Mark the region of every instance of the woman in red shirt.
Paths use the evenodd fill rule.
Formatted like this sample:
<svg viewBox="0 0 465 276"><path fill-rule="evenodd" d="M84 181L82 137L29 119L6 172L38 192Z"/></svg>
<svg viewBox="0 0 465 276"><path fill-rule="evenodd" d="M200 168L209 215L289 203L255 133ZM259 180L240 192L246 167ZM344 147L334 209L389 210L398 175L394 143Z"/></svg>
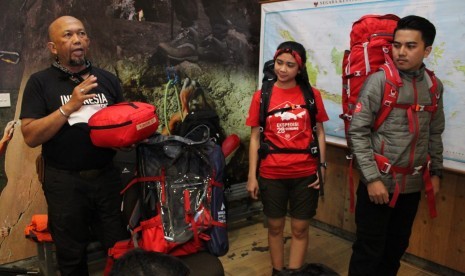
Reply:
<svg viewBox="0 0 465 276"><path fill-rule="evenodd" d="M313 90L316 107L316 132L320 153L320 164L317 158L308 152L303 153L270 153L260 160L257 179L258 150L260 146L260 130L259 117L261 91L257 91L253 96L246 123L251 129L249 156L249 169L247 190L253 199L258 199L259 190L268 222L268 239L273 271L273 275L280 275L284 268L284 250L283 233L288 206L291 219L291 228L292 236L288 268L286 272L297 272L305 269L304 262L308 244L308 232L310 218L316 214L320 181L317 174L318 166L322 166L322 174L323 178L326 167L325 158L325 136L323 122L329 119L325 110L323 102L319 91L310 86L305 65L306 61L306 50L302 45L296 42L289 41L279 44L274 57L274 71L276 78L271 93L268 111L289 107L293 109L267 116L264 131L264 137L275 147L289 149L307 149L313 140L312 130L310 122L311 117L305 105L303 89Z"/></svg>

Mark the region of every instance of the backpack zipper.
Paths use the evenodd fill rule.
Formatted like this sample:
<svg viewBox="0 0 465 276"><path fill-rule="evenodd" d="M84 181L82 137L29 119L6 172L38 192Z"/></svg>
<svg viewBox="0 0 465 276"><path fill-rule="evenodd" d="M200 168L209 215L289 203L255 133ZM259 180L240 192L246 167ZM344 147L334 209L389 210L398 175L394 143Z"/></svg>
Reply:
<svg viewBox="0 0 465 276"><path fill-rule="evenodd" d="M90 126L90 129L97 129L95 130L107 129L116 128L126 126L132 124L132 120L128 121L123 123L111 125L101 126Z"/></svg>

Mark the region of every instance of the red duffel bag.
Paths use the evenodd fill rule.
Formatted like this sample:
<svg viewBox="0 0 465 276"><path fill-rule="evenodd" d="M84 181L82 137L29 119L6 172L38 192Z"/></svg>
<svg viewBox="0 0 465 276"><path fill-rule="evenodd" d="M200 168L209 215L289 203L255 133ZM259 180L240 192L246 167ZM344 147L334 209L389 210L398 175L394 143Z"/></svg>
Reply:
<svg viewBox="0 0 465 276"><path fill-rule="evenodd" d="M127 147L137 143L147 138L157 131L159 123L158 117L156 113L156 107L150 104L141 102L123 102L106 107L100 110L90 117L88 124L90 128L90 136L93 144L100 147Z"/></svg>

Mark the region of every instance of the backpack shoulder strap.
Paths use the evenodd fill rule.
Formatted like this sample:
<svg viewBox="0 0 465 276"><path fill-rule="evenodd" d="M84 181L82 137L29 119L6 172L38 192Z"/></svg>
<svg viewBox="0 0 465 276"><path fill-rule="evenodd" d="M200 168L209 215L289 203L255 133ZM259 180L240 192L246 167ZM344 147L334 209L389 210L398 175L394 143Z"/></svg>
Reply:
<svg viewBox="0 0 465 276"><path fill-rule="evenodd" d="M385 74L386 79L385 84L383 97L380 108L376 117L373 127L374 130L376 130L381 126L392 110L397 102L400 87L403 86L402 80L397 69L392 63L384 63L380 68Z"/></svg>
<svg viewBox="0 0 465 276"><path fill-rule="evenodd" d="M304 89L304 87L300 87L303 92L304 97L305 101L305 105L309 112L311 120L311 128L313 133L315 134L316 132L316 122L317 106L316 108L315 96L312 87L309 88L311 89Z"/></svg>
<svg viewBox="0 0 465 276"><path fill-rule="evenodd" d="M425 71L426 75L429 79L428 83L430 92L432 97L432 105L435 106L437 105L437 102L441 96L438 90L438 84L434 71L425 68Z"/></svg>
<svg viewBox="0 0 465 276"><path fill-rule="evenodd" d="M267 112L268 114L269 103L271 96L272 88L276 80L276 76L274 73L274 60L269 60L264 64L263 73L264 73L262 81L261 94L260 102L259 119L259 124L261 128L262 133L266 123Z"/></svg>

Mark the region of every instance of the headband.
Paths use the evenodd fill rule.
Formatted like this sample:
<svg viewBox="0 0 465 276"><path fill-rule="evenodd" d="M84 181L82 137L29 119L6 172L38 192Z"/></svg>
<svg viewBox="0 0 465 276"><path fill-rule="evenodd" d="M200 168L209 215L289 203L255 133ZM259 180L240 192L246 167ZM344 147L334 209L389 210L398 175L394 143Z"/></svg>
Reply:
<svg viewBox="0 0 465 276"><path fill-rule="evenodd" d="M283 53L288 53L292 55L296 60L297 63L299 67L299 69L302 69L303 65L302 63L302 59L299 53L295 51L288 48L284 48L286 49L279 49L276 51L273 59L276 60L277 57Z"/></svg>

